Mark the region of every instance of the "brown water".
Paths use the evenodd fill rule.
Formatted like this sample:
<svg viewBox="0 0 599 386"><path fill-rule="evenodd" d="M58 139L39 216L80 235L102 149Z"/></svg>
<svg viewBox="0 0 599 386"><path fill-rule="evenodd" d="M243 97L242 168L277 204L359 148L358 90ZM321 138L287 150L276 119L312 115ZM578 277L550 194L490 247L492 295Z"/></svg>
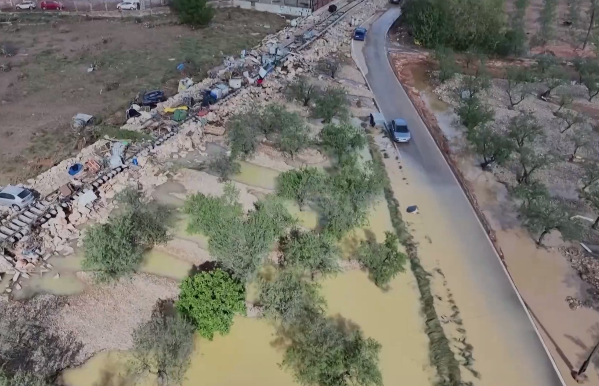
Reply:
<svg viewBox="0 0 599 386"><path fill-rule="evenodd" d="M392 280L390 291L383 292L368 280L366 273L358 271L351 271L323 281L323 292L329 304L329 311L332 316L339 315L360 326L366 335L377 339L383 346L380 356L380 365L386 385L429 386L434 373L428 363L428 340L423 331L423 322L419 310L419 296L414 277L409 271ZM236 317L230 334L224 337L217 335L212 342L196 338L196 349L184 386L203 384L213 386L255 385L266 386L290 386L295 385L291 374L278 366L282 359L283 348L277 346L274 327L267 320ZM63 377L67 386L92 386L105 375L124 373L127 353L107 352L98 354L79 368L66 371ZM385 201L380 200L370 214L368 230L380 241L384 240L384 231L392 229ZM155 264L162 273L171 268L162 266L173 262L172 257L161 253L150 254L149 266ZM364 239L367 231L357 230L349 239L356 241ZM152 379L146 379L142 386L156 384Z"/></svg>
<svg viewBox="0 0 599 386"><path fill-rule="evenodd" d="M234 181L239 182L250 186L254 186L266 189L273 190L276 188L276 179L280 172L276 170L256 165L245 161L240 161L241 169L240 173L230 177Z"/></svg>

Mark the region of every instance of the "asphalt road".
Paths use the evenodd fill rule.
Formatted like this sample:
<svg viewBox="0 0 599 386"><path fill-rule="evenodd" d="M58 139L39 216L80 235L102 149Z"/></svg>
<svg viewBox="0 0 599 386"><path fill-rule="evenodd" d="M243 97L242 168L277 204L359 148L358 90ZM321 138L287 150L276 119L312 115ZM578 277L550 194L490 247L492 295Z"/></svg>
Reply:
<svg viewBox="0 0 599 386"><path fill-rule="evenodd" d="M499 331L488 331L487 335L473 344L476 358L477 347L484 347L486 352L493 353L493 345L508 345L508 351L526 359L526 373L521 381L528 386L544 386L563 385L533 326L482 227L445 160L392 70L387 57L387 32L402 11L397 7L393 7L376 20L369 29L367 38L362 50L367 71L367 80L386 119L401 118L406 120L412 134L412 142L399 148L404 166L410 169L412 175L417 175L421 182L418 188L429 190L436 197L443 211L439 216L456 219L456 227L450 232L457 237L461 253L460 260L454 263L461 269L470 291L481 294L491 306L493 320L498 321ZM495 362L497 372L501 374L501 367L506 365L505 371L513 371L513 358ZM486 385L485 378L484 372L481 379ZM470 321L464 318L465 327ZM461 280L458 276L452 280ZM424 260L428 256L420 256Z"/></svg>

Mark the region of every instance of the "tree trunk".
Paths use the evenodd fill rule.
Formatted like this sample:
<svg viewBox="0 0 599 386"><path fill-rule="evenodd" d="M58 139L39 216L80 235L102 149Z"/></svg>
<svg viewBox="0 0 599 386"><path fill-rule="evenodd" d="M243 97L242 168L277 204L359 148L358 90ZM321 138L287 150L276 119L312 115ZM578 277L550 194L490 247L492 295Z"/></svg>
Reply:
<svg viewBox="0 0 599 386"><path fill-rule="evenodd" d="M586 47L592 28L594 24L595 12L595 5L593 0L591 3L591 14L589 26L584 40L582 49L584 50Z"/></svg>
<svg viewBox="0 0 599 386"><path fill-rule="evenodd" d="M592 226L593 229L597 229L599 225L599 216L598 216Z"/></svg>
<svg viewBox="0 0 599 386"><path fill-rule="evenodd" d="M548 230L544 230L540 235L537 241L537 245L541 246L542 244L542 242L545 236L549 233Z"/></svg>

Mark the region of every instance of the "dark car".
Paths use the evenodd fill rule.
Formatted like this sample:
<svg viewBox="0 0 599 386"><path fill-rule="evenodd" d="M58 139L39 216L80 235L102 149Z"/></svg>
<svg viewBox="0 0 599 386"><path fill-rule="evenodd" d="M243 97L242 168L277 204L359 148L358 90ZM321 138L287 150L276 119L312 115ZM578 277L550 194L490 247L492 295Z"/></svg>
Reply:
<svg viewBox="0 0 599 386"><path fill-rule="evenodd" d="M158 103L166 101L166 98L164 92L160 90L155 90L153 91L145 92L142 97L140 103L143 106L148 106L155 107Z"/></svg>
<svg viewBox="0 0 599 386"><path fill-rule="evenodd" d="M398 142L405 143L409 142L411 138L411 134L408 128L406 121L402 119L396 119L391 122L390 128L391 134L393 141Z"/></svg>
<svg viewBox="0 0 599 386"><path fill-rule="evenodd" d="M40 8L43 10L63 10L65 6L61 3L57 1L49 0L51 1L42 1L40 4Z"/></svg>
<svg viewBox="0 0 599 386"><path fill-rule="evenodd" d="M353 39L356 40L363 41L365 40L367 31L366 28L361 27L357 27L354 31L353 35Z"/></svg>

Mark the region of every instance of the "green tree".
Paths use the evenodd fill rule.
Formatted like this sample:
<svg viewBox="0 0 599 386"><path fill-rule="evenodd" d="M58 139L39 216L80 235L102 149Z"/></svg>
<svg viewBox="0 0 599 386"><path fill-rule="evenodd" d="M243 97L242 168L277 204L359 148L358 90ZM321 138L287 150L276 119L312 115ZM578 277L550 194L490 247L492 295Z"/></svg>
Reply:
<svg viewBox="0 0 599 386"><path fill-rule="evenodd" d="M341 87L327 87L323 92L318 94L315 99L315 103L312 108L312 115L316 118L321 118L326 123L330 123L333 118L337 117L341 119L345 119L349 113L348 107L349 103L347 99L347 91Z"/></svg>
<svg viewBox="0 0 599 386"><path fill-rule="evenodd" d="M270 138L272 134L281 132L281 127L289 125L296 125L301 122L301 117L295 113L287 111L284 106L276 103L271 103L259 111L259 124L258 122L259 130L268 138Z"/></svg>
<svg viewBox="0 0 599 386"><path fill-rule="evenodd" d="M584 120L582 116L571 110L565 110L562 112L556 112L555 115L562 120L565 124L564 128L560 129L560 133L564 133L570 129L574 126L580 124L584 122Z"/></svg>
<svg viewBox="0 0 599 386"><path fill-rule="evenodd" d="M565 107L569 107L572 103L573 99L570 95L564 94L565 95L561 95L560 98L558 105L559 106L557 110L553 113L555 114L559 112Z"/></svg>
<svg viewBox="0 0 599 386"><path fill-rule="evenodd" d="M571 151L569 157L569 161L572 162L576 159L578 151L583 148L587 147L591 142L591 134L588 130L580 129L574 129L573 132L568 135L568 139L571 145Z"/></svg>
<svg viewBox="0 0 599 386"><path fill-rule="evenodd" d="M374 237L362 242L357 252L357 258L361 265L368 270L370 278L378 287L383 288L387 287L390 281L401 272L405 272L406 256L398 250L399 241L396 235L391 232L385 232L385 241L382 243L377 243Z"/></svg>
<svg viewBox="0 0 599 386"><path fill-rule="evenodd" d="M233 323L233 317L237 314L245 315L245 291L244 284L234 279L226 272L220 269L209 272L201 272L185 279L181 284L181 291L176 306L177 310L194 325L201 336L211 340L217 332L223 335L228 334Z"/></svg>
<svg viewBox="0 0 599 386"><path fill-rule="evenodd" d="M549 98L552 91L558 87L563 85L567 83L568 79L568 75L561 67L557 66L553 66L543 73L541 73L541 81L546 84L547 90L543 92L540 96L542 98Z"/></svg>
<svg viewBox="0 0 599 386"><path fill-rule="evenodd" d="M281 173L277 178L277 195L283 198L293 200L297 202L302 211L308 201L313 199L323 189L327 175L319 169L314 167L304 167L299 169L294 169Z"/></svg>
<svg viewBox="0 0 599 386"><path fill-rule="evenodd" d="M332 56L330 57L325 57L321 58L317 64L317 69L321 72L325 74L330 75L333 79L335 76L341 67L342 62L339 56Z"/></svg>
<svg viewBox="0 0 599 386"><path fill-rule="evenodd" d="M245 159L252 156L255 153L263 135L264 121L258 106L250 106L249 110L237 113L232 115L227 122L226 127L226 140L231 150L231 157Z"/></svg>
<svg viewBox="0 0 599 386"><path fill-rule="evenodd" d="M539 54L534 56L535 61L536 61L534 69L538 73L541 78L545 77L551 69L555 68L557 64L557 60L554 55L544 54Z"/></svg>
<svg viewBox="0 0 599 386"><path fill-rule="evenodd" d="M143 201L139 192L128 190L117 197L123 203L124 211L109 219L108 223L92 225L88 230L83 241L84 251L83 267L87 270L93 271L97 280L102 281L109 281L133 273L141 263L144 252L156 245L166 243L170 238L167 231L172 219L172 213L165 207L158 205L149 205Z"/></svg>
<svg viewBox="0 0 599 386"><path fill-rule="evenodd" d="M511 192L513 196L523 201L522 202L521 205L528 206L535 200L542 198L549 198L550 196L548 189L545 185L538 181L533 181L528 184L521 184L515 187Z"/></svg>
<svg viewBox="0 0 599 386"><path fill-rule="evenodd" d="M587 89L588 97L588 101L591 102L599 93L599 74L585 74L585 75L582 80L582 82Z"/></svg>
<svg viewBox="0 0 599 386"><path fill-rule="evenodd" d="M460 104L456 112L460 119L460 123L464 125L467 129L471 129L481 125L483 125L493 120L494 116L494 112L493 109L483 103L476 95L472 97L463 99Z"/></svg>
<svg viewBox="0 0 599 386"><path fill-rule="evenodd" d="M223 154L218 156L213 160L209 163L208 168L219 176L221 182L227 181L231 175L239 174L241 170L241 165L230 156L225 155L227 154Z"/></svg>
<svg viewBox="0 0 599 386"><path fill-rule="evenodd" d="M530 81L530 77L527 69L514 66L511 66L506 68L506 92L508 96L510 105L509 107L512 109L517 105L523 101L528 93L528 88L527 90L526 84Z"/></svg>
<svg viewBox="0 0 599 386"><path fill-rule="evenodd" d="M378 368L379 356L381 345L371 338L365 338L361 330L352 326L343 325L341 321L319 317L298 325L297 330L291 337L291 343L284 354L283 367L291 369L294 373L296 381L303 385L340 386L383 386L382 376Z"/></svg>
<svg viewBox="0 0 599 386"><path fill-rule="evenodd" d="M292 225L294 221L280 201L273 196L269 196L255 204L255 210L251 211L244 218L242 206L237 202L238 193L232 185L226 185L224 196L218 197L205 196L200 194L189 196L185 205L185 210L189 215L188 232L193 233L203 233L209 237L208 247L211 254L236 278L243 281L249 281L254 277L275 240L282 236L288 226Z"/></svg>
<svg viewBox="0 0 599 386"><path fill-rule="evenodd" d="M541 10L539 20L538 20L540 27L538 32L536 38L538 42L541 46L545 46L547 42L553 39L555 35L555 28L556 20L557 0L544 0L543 4L543 8Z"/></svg>
<svg viewBox="0 0 599 386"><path fill-rule="evenodd" d="M517 155L518 169L516 173L516 179L519 184L528 184L532 182L531 178L533 173L548 166L555 161L552 154L539 154L527 147L519 148L516 153Z"/></svg>
<svg viewBox="0 0 599 386"><path fill-rule="evenodd" d="M320 145L329 153L335 156L340 163L342 163L349 158L354 158L356 153L363 149L367 143L366 137L362 129L355 126L349 123L344 123L340 124L329 124L324 127L320 134Z"/></svg>
<svg viewBox="0 0 599 386"><path fill-rule="evenodd" d="M181 23L200 27L207 26L214 16L215 10L208 4L206 0L173 0L173 7L177 14Z"/></svg>
<svg viewBox="0 0 599 386"><path fill-rule="evenodd" d="M582 164L583 174L582 179L583 187L580 189L585 192L587 188L595 184L599 179L599 164L593 160L588 161Z"/></svg>
<svg viewBox="0 0 599 386"><path fill-rule="evenodd" d="M315 273L319 273L323 275L329 275L334 274L340 271L338 260L340 256L340 251L335 239L327 233L305 232L295 229L287 237L283 238L280 244L280 248L283 254L281 263L284 267L297 269L308 274L313 278Z"/></svg>
<svg viewBox="0 0 599 386"><path fill-rule="evenodd" d="M178 314L170 315L165 315L155 311L150 320L137 327L133 333L133 353L134 357L132 366L137 373L147 372L156 373L160 385L181 384L190 363L190 358L194 348L194 326Z"/></svg>
<svg viewBox="0 0 599 386"><path fill-rule="evenodd" d="M477 96L481 91L489 89L491 85L491 78L489 73L483 60L481 60L476 69L474 75L470 76L465 74L462 79L462 89L468 92L468 96L467 100Z"/></svg>
<svg viewBox="0 0 599 386"><path fill-rule="evenodd" d="M304 280L301 273L296 271L284 269L284 270L277 272L275 276L269 280L263 279L259 281L259 303L263 308L266 315L280 322L285 326L291 325L306 318L311 318L324 314L325 300L319 293L320 285L317 283Z"/></svg>
<svg viewBox="0 0 599 386"><path fill-rule="evenodd" d="M42 377L38 375L20 370L18 370L15 374L11 376L6 374L2 371L0 371L0 386L49 386L52 384Z"/></svg>
<svg viewBox="0 0 599 386"><path fill-rule="evenodd" d="M309 79L305 76L299 76L292 82L288 86L286 90L286 94L288 99L292 100L296 100L300 101L303 105L305 107L309 106L309 102L314 96L318 94L319 89L316 85L311 83Z"/></svg>
<svg viewBox="0 0 599 386"><path fill-rule="evenodd" d="M302 122L301 119L293 124L285 124L281 126L281 131L275 140L275 144L276 148L293 159L301 151L309 147L312 141L309 134L310 128Z"/></svg>
<svg viewBox="0 0 599 386"><path fill-rule="evenodd" d="M520 149L535 142L539 138L543 135L543 128L538 123L537 119L530 113L521 113L510 120L508 127L507 137L512 140L515 146Z"/></svg>
<svg viewBox="0 0 599 386"><path fill-rule="evenodd" d="M457 64L454 52L451 48L443 47L436 47L434 54L435 60L437 61L439 68L439 81L444 82L454 77L459 70L459 66Z"/></svg>
<svg viewBox="0 0 599 386"><path fill-rule="evenodd" d="M482 156L483 160L480 164L481 168L485 169L490 165L494 163L501 165L513 154L514 147L511 141L506 136L495 131L488 124L483 124L468 130L466 136L472 148L478 155Z"/></svg>
<svg viewBox="0 0 599 386"><path fill-rule="evenodd" d="M525 227L530 231L539 235L536 241L538 245L542 245L544 237L553 230L557 230L561 233L563 240L571 240L580 237L582 229L578 223L571 220L572 215L566 206L560 200L545 196L540 196L530 201L527 205L520 206L520 216Z"/></svg>

